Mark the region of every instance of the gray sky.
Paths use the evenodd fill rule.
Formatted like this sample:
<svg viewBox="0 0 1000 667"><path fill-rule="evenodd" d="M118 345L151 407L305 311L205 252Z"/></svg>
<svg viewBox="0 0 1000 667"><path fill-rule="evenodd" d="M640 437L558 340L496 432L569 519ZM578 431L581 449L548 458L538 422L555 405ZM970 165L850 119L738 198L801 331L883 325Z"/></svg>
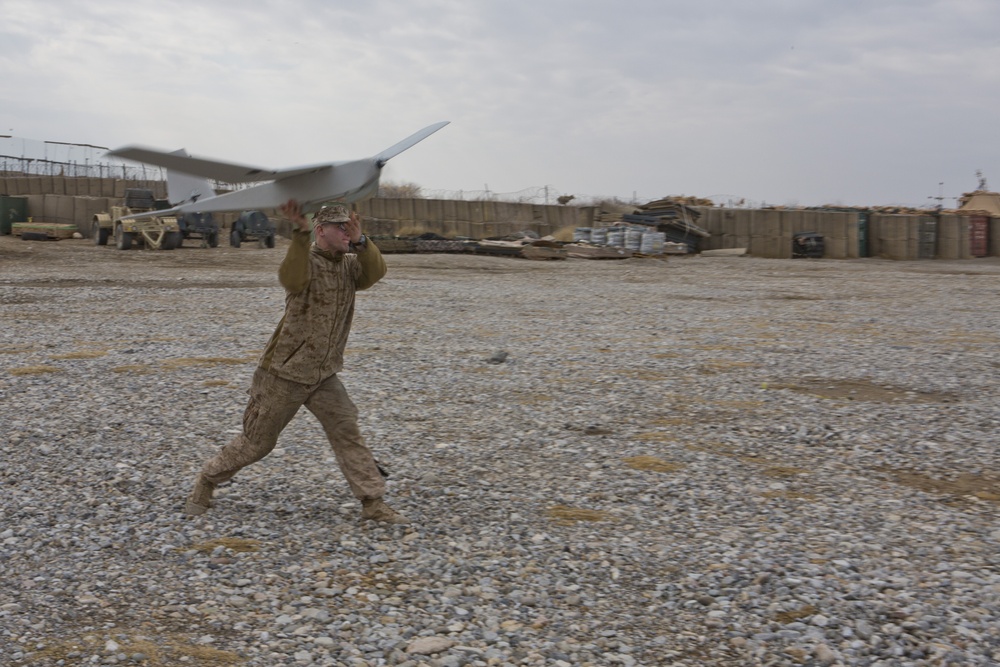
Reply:
<svg viewBox="0 0 1000 667"><path fill-rule="evenodd" d="M427 124L446 119L453 124L389 162L382 180L416 183L427 190L511 192L548 185L553 193L649 200L668 195L724 196L782 205L927 205L931 196L954 197L977 187L976 170L982 170L992 189L1000 188L1000 1L988 0L371 0L124 1L0 0L0 135L114 147L134 143L271 168L371 156Z"/></svg>

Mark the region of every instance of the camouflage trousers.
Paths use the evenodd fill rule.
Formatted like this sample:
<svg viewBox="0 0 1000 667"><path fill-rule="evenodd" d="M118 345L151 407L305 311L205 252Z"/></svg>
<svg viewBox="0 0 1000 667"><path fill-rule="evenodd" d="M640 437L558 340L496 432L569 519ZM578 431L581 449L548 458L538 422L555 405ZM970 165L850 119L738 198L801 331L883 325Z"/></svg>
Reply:
<svg viewBox="0 0 1000 667"><path fill-rule="evenodd" d="M267 456L276 445L279 435L303 405L314 414L324 429L340 468L346 479L354 496L360 500L381 498L386 486L371 452L365 444L357 423L357 410L339 379L334 375L315 385L306 385L283 379L261 368L257 368L249 391L250 399L243 416L243 432L234 438L203 466L202 475L210 483L219 484L229 480L241 469Z"/></svg>

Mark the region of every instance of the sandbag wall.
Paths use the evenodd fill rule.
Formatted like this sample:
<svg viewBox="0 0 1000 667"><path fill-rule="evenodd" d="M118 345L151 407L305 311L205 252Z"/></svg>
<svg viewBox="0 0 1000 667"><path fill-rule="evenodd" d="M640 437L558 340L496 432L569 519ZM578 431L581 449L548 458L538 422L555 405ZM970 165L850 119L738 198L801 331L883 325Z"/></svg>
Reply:
<svg viewBox="0 0 1000 667"><path fill-rule="evenodd" d="M481 239L506 236L521 231L532 231L543 237L565 227L592 226L596 212L596 208L553 205L542 205L489 201L442 200L428 199L393 199L373 198L355 205L360 214L366 217L366 229L373 235L418 235L425 231L448 237L464 237L472 239Z"/></svg>
<svg viewBox="0 0 1000 667"><path fill-rule="evenodd" d="M699 207L698 225L712 234L701 242L701 249L746 248L750 255L769 258L791 258L793 235L802 232L816 232L824 237L824 257L839 259L874 257L902 260L933 259L967 259L978 256L1000 256L1000 217L955 215L909 215L885 214L867 210L737 209ZM565 228L593 227L597 218L596 208L484 201L373 198L355 206L367 218L366 231L372 235L418 235L427 231L443 236L476 239L500 237L522 231L532 231L544 236ZM50 176L0 176L0 194L25 197L28 201L28 213L35 221L77 225L83 236L90 236L93 215L121 204L126 188L150 188L157 198L166 198L165 182ZM217 214L215 218L223 228L229 228L239 212ZM279 234L288 235L287 225L278 224Z"/></svg>
<svg viewBox="0 0 1000 667"><path fill-rule="evenodd" d="M0 176L0 193L12 196L47 195L60 195L122 199L127 188L143 188L152 190L156 198L166 198L166 182L159 180L127 180L123 179L50 176Z"/></svg>
<svg viewBox="0 0 1000 667"><path fill-rule="evenodd" d="M702 244L702 249L746 248L749 255L771 258L791 258L792 235L801 232L816 232L824 237L825 247L824 257L838 259L877 257L898 260L941 259L970 259L976 256L1000 256L1000 217L975 223L988 229L986 243L974 243L970 233L975 216L950 214L934 215L913 215L885 214L863 211L789 210L760 210L709 208L698 208L702 214L697 223L713 235Z"/></svg>
<svg viewBox="0 0 1000 667"><path fill-rule="evenodd" d="M996 255L997 248L979 250L973 254L974 245L970 236L972 216L951 214L931 215L910 215L872 214L871 233L872 256L898 260L939 259L971 259L976 256ZM989 235L995 239L995 223ZM983 221L988 227L990 221Z"/></svg>
<svg viewBox="0 0 1000 667"><path fill-rule="evenodd" d="M697 208L701 214L697 224L713 235L704 241L701 250L732 248L747 248L748 254L759 257L774 258L792 258L792 236L801 232L815 232L824 236L825 248L824 257L842 259L859 257L859 215L855 212L769 209L765 210L710 208Z"/></svg>

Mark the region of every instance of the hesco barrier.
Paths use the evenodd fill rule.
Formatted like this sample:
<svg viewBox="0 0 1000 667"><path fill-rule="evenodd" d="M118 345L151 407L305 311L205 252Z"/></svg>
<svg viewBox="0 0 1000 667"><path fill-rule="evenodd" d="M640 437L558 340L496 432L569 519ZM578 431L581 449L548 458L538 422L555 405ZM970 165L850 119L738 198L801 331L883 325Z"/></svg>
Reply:
<svg viewBox="0 0 1000 667"><path fill-rule="evenodd" d="M791 258L795 233L816 232L824 237L824 257L841 259L859 257L859 221L857 212L806 210L769 210L698 208L702 214L697 224L713 235L703 243L702 249L747 248L748 254L759 257L778 258Z"/></svg>
<svg viewBox="0 0 1000 667"><path fill-rule="evenodd" d="M796 233L815 232L825 237L825 258L850 259L866 256L900 260L935 259L969 259L982 254L984 247L989 256L1000 256L1000 218L979 219L976 224L977 234L971 234L973 216L952 214L932 215L912 215L884 214L863 210L845 212L810 210L754 210L711 208L698 208L701 213L698 224L712 234L701 249L747 248L748 254L759 257L788 258L792 256L792 238Z"/></svg>
<svg viewBox="0 0 1000 667"><path fill-rule="evenodd" d="M701 250L746 248L749 255L770 258L792 258L792 239L796 233L814 232L824 237L824 258L850 259L868 256L900 260L935 259L969 259L980 256L1000 256L1000 217L945 214L939 216L884 214L865 209L735 209L699 207L698 226L712 234L702 241ZM500 202L420 199L375 199L356 204L357 210L366 217L365 230L373 236L415 236L426 233L480 240L529 230L543 236L562 230L600 226L597 208ZM28 215L37 221L76 225L82 234L89 236L93 216L121 203L126 188L139 187L152 189L157 199L166 197L166 185L160 181L134 181L46 176L38 177L0 177L0 194L26 198ZM222 228L229 228L239 212L215 215ZM279 234L290 235L288 224L277 223ZM277 211L264 211L274 219Z"/></svg>
<svg viewBox="0 0 1000 667"><path fill-rule="evenodd" d="M370 219L365 225L375 235L397 236L402 232L411 233L431 232L447 237L459 237L478 239L504 236L521 231L532 231L544 237L561 229L590 225L595 218L596 208L553 205L541 205L488 201L468 201L421 199L391 199L373 198L355 205L358 212Z"/></svg>
<svg viewBox="0 0 1000 667"><path fill-rule="evenodd" d="M104 198L123 198L126 188L137 188L152 189L157 198L166 198L166 183L162 181L113 179L55 176L0 176L0 194L15 196L40 195L61 195Z"/></svg>

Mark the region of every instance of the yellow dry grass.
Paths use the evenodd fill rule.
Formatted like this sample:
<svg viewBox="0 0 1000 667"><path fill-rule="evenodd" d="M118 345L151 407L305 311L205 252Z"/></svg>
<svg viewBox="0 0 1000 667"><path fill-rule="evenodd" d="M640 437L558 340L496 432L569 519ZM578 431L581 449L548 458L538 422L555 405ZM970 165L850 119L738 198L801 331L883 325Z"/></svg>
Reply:
<svg viewBox="0 0 1000 667"><path fill-rule="evenodd" d="M517 402L522 405L537 405L553 401L552 396L546 394L536 393L530 393L528 394L523 394L517 398Z"/></svg>
<svg viewBox="0 0 1000 667"><path fill-rule="evenodd" d="M80 350L78 351L54 355L51 356L52 359L60 360L75 359L92 359L102 357L108 354L103 350Z"/></svg>
<svg viewBox="0 0 1000 667"><path fill-rule="evenodd" d="M786 624L816 615L818 612L818 608L812 605L806 605L794 610L784 611L776 613L776 619L779 623Z"/></svg>
<svg viewBox="0 0 1000 667"><path fill-rule="evenodd" d="M34 365L11 369L8 372L13 375L17 376L38 375L49 373L61 372L61 369L53 366L45 365Z"/></svg>
<svg viewBox="0 0 1000 667"><path fill-rule="evenodd" d="M765 476L780 479L789 478L808 473L809 471L804 469L788 466L773 466L765 469L762 472ZM751 459L747 462L753 462Z"/></svg>
<svg viewBox="0 0 1000 667"><path fill-rule="evenodd" d="M557 505L546 510L546 514L551 518L564 525L570 525L576 522L582 521L589 522L596 522L607 521L612 517L606 512L602 511L568 507L569 506Z"/></svg>
<svg viewBox="0 0 1000 667"><path fill-rule="evenodd" d="M732 457L737 457L737 452L733 447L724 443L718 442L709 442L697 444L686 444L685 447L690 450Z"/></svg>
<svg viewBox="0 0 1000 667"><path fill-rule="evenodd" d="M763 406L765 402L758 400L751 400L735 399L733 400L719 400L711 401L712 406L720 408L738 410L752 410Z"/></svg>
<svg viewBox="0 0 1000 667"><path fill-rule="evenodd" d="M178 664L185 664L197 667L211 667L223 665L235 665L244 663L245 659L235 653L218 649L208 646L191 644L191 639L183 635L175 634L164 637L158 641L151 640L145 634L135 635L116 630L114 638L119 647L119 652L128 655L142 654L146 657L141 664L151 667L166 667ZM76 664L69 655L79 653L99 654L104 649L106 639L91 634L80 638L62 639L26 655L21 664L28 666L56 664Z"/></svg>
<svg viewBox="0 0 1000 667"><path fill-rule="evenodd" d="M655 382L663 382L672 379L674 375L662 372L645 369L624 369L618 372L620 376L642 381Z"/></svg>
<svg viewBox="0 0 1000 667"><path fill-rule="evenodd" d="M168 368L177 368L195 366L220 365L234 365L248 363L256 360L256 357L231 358L225 357L184 357L165 360L162 364Z"/></svg>
<svg viewBox="0 0 1000 667"><path fill-rule="evenodd" d="M551 235L555 241L562 242L572 242L574 239L574 233L577 226L569 225L560 228L553 232Z"/></svg>
<svg viewBox="0 0 1000 667"><path fill-rule="evenodd" d="M762 494L765 498L774 499L798 500L811 501L816 501L816 496L815 495L793 490L769 490Z"/></svg>
<svg viewBox="0 0 1000 667"><path fill-rule="evenodd" d="M673 416L669 417L663 417L652 420L651 425L656 426L668 427L675 426L682 426L691 425L693 422L693 418L689 416Z"/></svg>
<svg viewBox="0 0 1000 667"><path fill-rule="evenodd" d="M636 434L634 437L635 440L647 442L659 442L664 443L669 442L673 442L676 440L670 434L660 431L652 431Z"/></svg>
<svg viewBox="0 0 1000 667"><path fill-rule="evenodd" d="M253 552L259 551L260 543L258 540L242 538L227 537L225 538L218 538L193 545L190 548L203 553L210 553L219 546L223 546L230 550L238 553Z"/></svg>
<svg viewBox="0 0 1000 667"><path fill-rule="evenodd" d="M670 462L656 457L645 455L640 455L627 458L623 460L628 466L634 469L641 470L659 472L676 472L683 469L685 465L680 463Z"/></svg>
<svg viewBox="0 0 1000 667"><path fill-rule="evenodd" d="M718 370L735 369L752 368L758 365L752 362L732 360L712 360L703 363L702 366L708 367Z"/></svg>
<svg viewBox="0 0 1000 667"><path fill-rule="evenodd" d="M111 368L111 372L118 373L124 373L147 374L153 371L147 366L139 364L133 364L131 365L124 365Z"/></svg>

